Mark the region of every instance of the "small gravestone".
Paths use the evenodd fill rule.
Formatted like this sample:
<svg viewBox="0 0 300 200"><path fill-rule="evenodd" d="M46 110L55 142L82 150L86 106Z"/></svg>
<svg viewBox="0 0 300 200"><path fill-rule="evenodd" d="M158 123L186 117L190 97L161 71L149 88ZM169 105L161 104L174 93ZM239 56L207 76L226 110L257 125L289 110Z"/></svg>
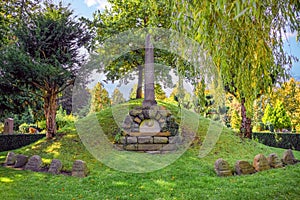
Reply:
<svg viewBox="0 0 300 200"><path fill-rule="evenodd" d="M7 118L9 119L5 119L4 125L4 129L3 133L6 134L13 134L14 122L15 121L11 118Z"/></svg>
<svg viewBox="0 0 300 200"><path fill-rule="evenodd" d="M253 167L254 167L256 171L262 171L270 169L270 167L267 159L263 154L259 154L255 156L253 163Z"/></svg>
<svg viewBox="0 0 300 200"><path fill-rule="evenodd" d="M276 153L274 153L270 154L267 158L268 162L270 166L270 167L275 168L279 168L283 167L283 165L281 161Z"/></svg>
<svg viewBox="0 0 300 200"><path fill-rule="evenodd" d="M215 170L218 176L230 176L232 175L232 171L230 170L229 165L227 162L228 161L226 161L221 158L220 158L216 160L215 165Z"/></svg>
<svg viewBox="0 0 300 200"><path fill-rule="evenodd" d="M24 166L25 166L28 161L28 156L27 156L20 154L16 156L16 161L14 167L15 168L20 168Z"/></svg>
<svg viewBox="0 0 300 200"><path fill-rule="evenodd" d="M30 157L24 169L27 170L35 171L39 171L41 168L42 161L40 156L39 155L35 155L31 157Z"/></svg>
<svg viewBox="0 0 300 200"><path fill-rule="evenodd" d="M62 164L60 160L56 159L53 159L50 165L48 172L54 174L58 174L60 173L62 168Z"/></svg>
<svg viewBox="0 0 300 200"><path fill-rule="evenodd" d="M242 161L240 160L236 162L235 167L236 174L239 175L252 174L256 172L253 166L252 165L251 166L249 162L245 161Z"/></svg>
<svg viewBox="0 0 300 200"><path fill-rule="evenodd" d="M6 165L14 165L16 161L16 156L14 152L8 152L5 162Z"/></svg>
<svg viewBox="0 0 300 200"><path fill-rule="evenodd" d="M292 165L296 163L297 163L297 162L296 158L295 158L293 153L291 149L288 149L288 150L284 152L283 156L282 161L285 165Z"/></svg>
<svg viewBox="0 0 300 200"><path fill-rule="evenodd" d="M86 177L88 172L87 166L85 162L81 160L78 160L74 161L72 169L72 176L79 177Z"/></svg>

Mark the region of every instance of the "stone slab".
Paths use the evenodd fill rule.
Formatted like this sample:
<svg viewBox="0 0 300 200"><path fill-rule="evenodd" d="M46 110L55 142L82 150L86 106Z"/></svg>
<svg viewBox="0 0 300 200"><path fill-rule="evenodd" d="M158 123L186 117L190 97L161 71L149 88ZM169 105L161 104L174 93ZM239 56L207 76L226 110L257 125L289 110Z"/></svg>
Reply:
<svg viewBox="0 0 300 200"><path fill-rule="evenodd" d="M228 162L222 159L223 158L218 158L220 159L217 159L214 166L215 172L216 172L218 176L230 176L232 175L232 171L230 169Z"/></svg>
<svg viewBox="0 0 300 200"><path fill-rule="evenodd" d="M81 160L78 160L74 161L72 169L72 176L79 177L86 177L88 172L87 166L85 162Z"/></svg>
<svg viewBox="0 0 300 200"><path fill-rule="evenodd" d="M169 140L168 137L155 137L157 136L153 137L153 143L156 144L167 144Z"/></svg>
<svg viewBox="0 0 300 200"><path fill-rule="evenodd" d="M42 168L41 167L42 161L40 156L39 155L35 155L31 157L30 157L26 165L25 166L25 170L38 171Z"/></svg>
<svg viewBox="0 0 300 200"><path fill-rule="evenodd" d="M296 160L294 155L291 149L289 149L284 152L282 160L283 164L288 165L292 165L298 162L296 161L298 160Z"/></svg>
<svg viewBox="0 0 300 200"><path fill-rule="evenodd" d="M250 163L246 161L238 160L235 165L235 171L237 175L241 175L252 174L256 172L254 168Z"/></svg>
<svg viewBox="0 0 300 200"><path fill-rule="evenodd" d="M152 144L153 142L153 138L150 136L141 136L137 137L137 142L140 144Z"/></svg>
<svg viewBox="0 0 300 200"><path fill-rule="evenodd" d="M20 154L19 153L16 157L16 162L14 166L14 168L20 168L25 166L28 161L28 156Z"/></svg>
<svg viewBox="0 0 300 200"><path fill-rule="evenodd" d="M158 151L162 149L163 145L161 144L138 144L137 149L139 151Z"/></svg>
<svg viewBox="0 0 300 200"><path fill-rule="evenodd" d="M270 167L275 168L279 168L283 167L283 164L276 153L274 153L270 154L267 158L268 162L270 166Z"/></svg>
<svg viewBox="0 0 300 200"><path fill-rule="evenodd" d="M8 165L14 165L16 161L16 156L14 152L8 152L7 156L6 157L5 164Z"/></svg>
<svg viewBox="0 0 300 200"><path fill-rule="evenodd" d="M127 137L126 142L128 144L136 144L137 142L137 137Z"/></svg>
<svg viewBox="0 0 300 200"><path fill-rule="evenodd" d="M50 165L48 172L54 174L58 174L60 173L62 168L62 164L60 160L56 159L53 159Z"/></svg>
<svg viewBox="0 0 300 200"><path fill-rule="evenodd" d="M124 145L124 149L128 151L136 151L137 149L137 144L130 144L125 146Z"/></svg>
<svg viewBox="0 0 300 200"><path fill-rule="evenodd" d="M270 169L270 167L267 159L263 154L259 154L255 156L253 163L253 167L254 167L256 171L262 171Z"/></svg>

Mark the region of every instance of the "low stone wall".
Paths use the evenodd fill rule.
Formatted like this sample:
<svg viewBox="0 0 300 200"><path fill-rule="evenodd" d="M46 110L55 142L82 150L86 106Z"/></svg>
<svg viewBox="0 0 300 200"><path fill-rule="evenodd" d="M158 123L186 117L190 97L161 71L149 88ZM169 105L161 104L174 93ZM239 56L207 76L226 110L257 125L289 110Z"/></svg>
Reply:
<svg viewBox="0 0 300 200"><path fill-rule="evenodd" d="M147 152L152 151L164 152L171 151L176 151L178 147L182 140L180 136L168 136L168 132L166 132L164 136L162 132L161 135L151 136L127 136L121 137L119 143L115 146L122 150L133 151Z"/></svg>
<svg viewBox="0 0 300 200"><path fill-rule="evenodd" d="M0 135L0 152L5 151L7 151L17 149L35 142L45 137L47 135L43 134L17 134L13 135Z"/></svg>

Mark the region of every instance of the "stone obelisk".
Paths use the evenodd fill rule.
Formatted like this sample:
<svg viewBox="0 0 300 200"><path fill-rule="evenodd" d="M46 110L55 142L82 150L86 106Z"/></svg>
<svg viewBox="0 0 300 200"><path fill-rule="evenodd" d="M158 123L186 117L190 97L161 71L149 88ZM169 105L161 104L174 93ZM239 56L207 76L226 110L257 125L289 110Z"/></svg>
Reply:
<svg viewBox="0 0 300 200"><path fill-rule="evenodd" d="M144 78L145 82L144 89L144 96L143 107L150 107L153 105L157 105L157 102L155 101L154 84L154 48L152 43L151 42L151 37L149 33L146 37L145 46L145 63Z"/></svg>

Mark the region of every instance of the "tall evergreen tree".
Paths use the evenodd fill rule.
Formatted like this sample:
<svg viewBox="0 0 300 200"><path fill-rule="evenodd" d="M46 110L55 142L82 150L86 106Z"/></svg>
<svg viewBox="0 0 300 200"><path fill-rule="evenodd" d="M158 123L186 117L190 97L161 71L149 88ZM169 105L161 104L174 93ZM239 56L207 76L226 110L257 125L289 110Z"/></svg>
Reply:
<svg viewBox="0 0 300 200"><path fill-rule="evenodd" d="M99 81L91 91L91 105L90 112L99 112L104 109L110 106L110 100L109 95L107 91L103 86L101 82L100 84Z"/></svg>
<svg viewBox="0 0 300 200"><path fill-rule="evenodd" d="M1 80L14 80L14 85L19 89L26 88L43 99L44 105L44 113L47 125L47 138L52 138L56 133L56 117L57 101L58 95L68 87L73 84L75 78L79 71L80 67L84 61L84 57L80 55L79 49L88 44L91 38L91 34L88 31L86 24L73 16L73 12L67 7L62 6L62 4L56 5L46 2L43 6L30 14L27 18L23 19L18 26L15 32L17 39L16 43L1 49L0 57L1 75Z"/></svg>

